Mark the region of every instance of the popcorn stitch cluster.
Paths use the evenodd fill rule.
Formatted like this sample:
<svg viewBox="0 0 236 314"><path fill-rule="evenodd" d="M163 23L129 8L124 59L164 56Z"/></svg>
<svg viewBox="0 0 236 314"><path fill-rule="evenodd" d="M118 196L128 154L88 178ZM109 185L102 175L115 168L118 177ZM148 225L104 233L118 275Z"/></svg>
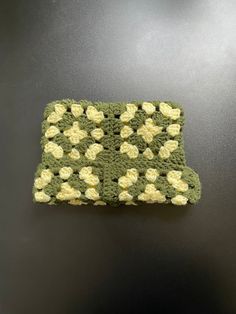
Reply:
<svg viewBox="0 0 236 314"><path fill-rule="evenodd" d="M201 189L198 175L190 168L186 164L183 147L182 129L184 122L183 111L180 106L173 103L153 101L149 102L115 103L90 102L85 100L77 102L73 100L62 100L53 102L47 105L44 114L45 119L42 124L42 160L36 171L33 190L33 195L36 202L55 204L66 202L72 205L79 205L91 203L95 205L104 205L109 204L115 206L119 204L134 205L145 203L171 203L175 205L184 205L188 203L196 203L200 197Z"/></svg>

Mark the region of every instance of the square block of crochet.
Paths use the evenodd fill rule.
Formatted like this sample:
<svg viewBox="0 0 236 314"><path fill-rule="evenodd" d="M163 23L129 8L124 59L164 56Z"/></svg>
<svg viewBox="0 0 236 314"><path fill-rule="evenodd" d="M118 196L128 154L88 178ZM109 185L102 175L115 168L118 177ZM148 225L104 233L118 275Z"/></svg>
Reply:
<svg viewBox="0 0 236 314"><path fill-rule="evenodd" d="M101 205L109 204L115 206L120 204L133 205L145 203L171 203L175 205L184 205L197 202L200 197L200 186L199 177L191 168L187 167L184 153L182 131L184 120L182 107L173 103L156 101L123 103L109 103L67 100L61 100L48 104L44 113L44 120L42 124L42 159L36 171L33 190L34 201L52 204L57 204L64 202L74 205L88 204Z"/></svg>

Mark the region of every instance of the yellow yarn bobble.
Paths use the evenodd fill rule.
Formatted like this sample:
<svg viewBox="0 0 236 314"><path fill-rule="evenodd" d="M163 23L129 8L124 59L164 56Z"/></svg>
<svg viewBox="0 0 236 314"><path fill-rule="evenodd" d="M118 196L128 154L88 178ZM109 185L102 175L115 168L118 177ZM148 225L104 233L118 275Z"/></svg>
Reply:
<svg viewBox="0 0 236 314"><path fill-rule="evenodd" d="M104 135L104 131L100 128L95 128L97 129L92 130L91 134L93 138L97 139L95 140L100 140Z"/></svg>
<svg viewBox="0 0 236 314"><path fill-rule="evenodd" d="M124 190L126 191L122 191L119 195L119 197L118 195L120 201L127 201L127 202L132 200L133 198L134 197L127 192L129 191Z"/></svg>
<svg viewBox="0 0 236 314"><path fill-rule="evenodd" d="M171 152L172 152L178 148L178 141L173 140L169 140L164 143L164 147L166 148Z"/></svg>
<svg viewBox="0 0 236 314"><path fill-rule="evenodd" d="M34 197L35 195L35 200L38 202L44 202L42 203L48 202L50 202L48 201L52 198L43 191L38 191L40 192L35 192Z"/></svg>
<svg viewBox="0 0 236 314"><path fill-rule="evenodd" d="M45 169L44 170L43 169L41 173L41 177L46 183L50 183L53 176L53 174L49 169Z"/></svg>
<svg viewBox="0 0 236 314"><path fill-rule="evenodd" d="M154 105L151 103L147 102L143 102L142 107L143 110L149 115L153 114L154 113L156 109Z"/></svg>
<svg viewBox="0 0 236 314"><path fill-rule="evenodd" d="M170 184L174 184L177 181L181 179L182 173L181 171L171 170L173 171L169 171L167 174L167 180Z"/></svg>
<svg viewBox="0 0 236 314"><path fill-rule="evenodd" d="M83 200L77 199L73 199L69 201L68 200L68 204L73 205L84 205L82 204L87 205L87 203L82 201Z"/></svg>
<svg viewBox="0 0 236 314"><path fill-rule="evenodd" d="M48 138L52 138L59 133L60 133L59 129L58 128L54 126L50 126L46 131L45 133L45 137Z"/></svg>
<svg viewBox="0 0 236 314"><path fill-rule="evenodd" d="M154 155L150 148L146 148L144 152L143 153L144 157L148 159L148 160L152 160L154 157Z"/></svg>
<svg viewBox="0 0 236 314"><path fill-rule="evenodd" d="M47 121L50 123L54 123L54 124L61 120L62 120L62 116L61 116L55 112L53 112L48 116Z"/></svg>
<svg viewBox="0 0 236 314"><path fill-rule="evenodd" d="M131 112L126 111L124 112L120 115L120 120L123 122L128 122L132 119L134 118L135 114Z"/></svg>
<svg viewBox="0 0 236 314"><path fill-rule="evenodd" d="M81 196L81 192L70 186L68 182L65 182L61 184L61 190L56 196L56 198L62 201L67 200L72 200L80 197Z"/></svg>
<svg viewBox="0 0 236 314"><path fill-rule="evenodd" d="M121 114L120 116L120 120L123 122L128 122L132 119L133 119L138 108L137 107L135 104L127 104L126 107L126 111Z"/></svg>
<svg viewBox="0 0 236 314"><path fill-rule="evenodd" d="M128 126L124 126L121 130L120 135L122 138L128 138L132 133L133 135L133 130L132 128Z"/></svg>
<svg viewBox="0 0 236 314"><path fill-rule="evenodd" d="M159 155L162 159L166 159L170 157L170 152L166 147L162 146L161 148L160 146Z"/></svg>
<svg viewBox="0 0 236 314"><path fill-rule="evenodd" d="M128 168L126 175L119 178L118 183L118 184L121 188L126 189L133 185L133 184L137 182L138 178L138 173L137 169L133 168L129 169Z"/></svg>
<svg viewBox="0 0 236 314"><path fill-rule="evenodd" d="M43 171L42 169L41 175L41 179L44 183L44 187L45 186L49 183L50 183L53 176L53 173L48 169L44 169Z"/></svg>
<svg viewBox="0 0 236 314"><path fill-rule="evenodd" d="M145 176L147 180L154 183L159 175L158 171L154 168L151 168L147 169Z"/></svg>
<svg viewBox="0 0 236 314"><path fill-rule="evenodd" d="M121 188L126 189L133 185L133 183L131 179L125 176L123 176L119 178L118 183L118 184Z"/></svg>
<svg viewBox="0 0 236 314"><path fill-rule="evenodd" d="M38 189L42 189L49 183L50 183L53 176L53 174L49 169L45 169L43 170L42 171L40 177L36 178L34 182L34 186Z"/></svg>
<svg viewBox="0 0 236 314"><path fill-rule="evenodd" d="M97 175L92 174L92 167L91 166L85 167L84 167L79 171L79 175L80 179L85 181L86 184L90 186L86 191L85 194L86 198L96 201L101 198L100 197L98 192L94 187L98 185L99 181L99 179Z"/></svg>
<svg viewBox="0 0 236 314"><path fill-rule="evenodd" d="M80 154L78 150L74 148L73 147L71 151L68 155L69 157L74 160L78 160L80 158Z"/></svg>
<svg viewBox="0 0 236 314"><path fill-rule="evenodd" d="M146 143L151 143L153 140L154 136L155 136L161 132L163 128L158 126L154 125L154 121L150 118L146 119L144 126L143 124L137 131L137 134L141 136L143 136L142 137Z"/></svg>
<svg viewBox="0 0 236 314"><path fill-rule="evenodd" d="M50 153L57 159L59 159L63 157L63 151L62 147L53 142L49 141L45 146L44 148L44 152L46 153Z"/></svg>
<svg viewBox="0 0 236 314"><path fill-rule="evenodd" d="M34 186L38 189L43 189L48 183L44 181L41 177L39 177L35 179L34 182Z"/></svg>
<svg viewBox="0 0 236 314"><path fill-rule="evenodd" d="M130 144L127 142L123 142L120 147L120 153L127 153L127 154L130 159L134 159L138 157L139 153L138 148L134 145Z"/></svg>
<svg viewBox="0 0 236 314"><path fill-rule="evenodd" d="M128 112L130 112L135 113L138 109L136 105L131 103L128 103L126 106Z"/></svg>
<svg viewBox="0 0 236 314"><path fill-rule="evenodd" d="M49 183L50 183L53 176L53 174L49 169L45 169L43 170L42 171L40 177L36 178L34 182L34 184L35 188L40 189L40 190L44 188ZM51 198L43 191L38 191L40 192L35 192L35 200L39 202L48 202Z"/></svg>
<svg viewBox="0 0 236 314"><path fill-rule="evenodd" d="M185 181L181 180L180 180L176 182L172 185L177 191L183 192L186 192L188 189L188 185Z"/></svg>
<svg viewBox="0 0 236 314"><path fill-rule="evenodd" d="M169 171L167 175L167 181L178 191L182 192L186 192L188 189L188 185L185 181L181 179L182 173L183 172L179 171L171 170L173 171Z"/></svg>
<svg viewBox="0 0 236 314"><path fill-rule="evenodd" d="M88 106L87 111L86 109L86 114L88 118L88 119L98 124L102 123L101 122L104 118L104 113L102 111L98 111L95 107L91 106Z"/></svg>
<svg viewBox="0 0 236 314"><path fill-rule="evenodd" d="M88 188L85 192L86 199L87 197L88 199L96 201L97 200L100 198L98 191L94 188Z"/></svg>
<svg viewBox="0 0 236 314"><path fill-rule="evenodd" d="M129 169L128 168L126 175L126 177L130 179L132 183L136 183L138 179L138 174L139 176L137 169L133 168Z"/></svg>
<svg viewBox="0 0 236 314"><path fill-rule="evenodd" d="M118 184L121 188L126 189L133 185L133 184L137 182L138 178L138 173L137 169L133 168L129 169L128 169L125 176L120 177L118 181Z"/></svg>
<svg viewBox="0 0 236 314"><path fill-rule="evenodd" d="M59 170L59 174L62 179L66 180L70 177L73 172L73 169L70 167L63 167Z"/></svg>
<svg viewBox="0 0 236 314"><path fill-rule="evenodd" d="M95 144L91 144L87 150L85 154L86 158L90 159L91 160L95 160L98 153L99 154L102 150L103 152L103 146L101 144L93 143Z"/></svg>
<svg viewBox="0 0 236 314"><path fill-rule="evenodd" d="M54 109L55 107L55 111L58 115L63 116L63 115L66 111L66 109L64 105L62 104L55 104Z"/></svg>
<svg viewBox="0 0 236 314"><path fill-rule="evenodd" d="M177 120L180 116L181 110L178 108L174 109L169 105L163 102L161 104L160 102L159 109L160 107L160 112L165 116L171 118L173 120Z"/></svg>
<svg viewBox="0 0 236 314"><path fill-rule="evenodd" d="M74 116L75 117L77 118L83 114L84 110L82 106L78 104L72 104L71 107L71 111Z"/></svg>
<svg viewBox="0 0 236 314"><path fill-rule="evenodd" d="M138 197L139 200L142 201L149 203L161 203L165 202L166 198L164 194L163 194L158 190L156 188L154 184L147 184L145 188L145 192L140 194Z"/></svg>
<svg viewBox="0 0 236 314"><path fill-rule="evenodd" d="M138 169L132 168L131 169L127 169L126 174L126 175L119 178L118 180L118 184L122 189L126 189L123 191L119 194L119 200L129 202L132 200L133 196L128 193L127 189L135 183L137 182L139 174L137 170ZM132 203L134 205L133 201ZM129 203L130 204L131 206L131 203Z"/></svg>
<svg viewBox="0 0 236 314"><path fill-rule="evenodd" d="M188 200L189 199L182 195L177 195L171 199L171 202L175 205L186 205Z"/></svg>
<svg viewBox="0 0 236 314"><path fill-rule="evenodd" d="M164 146L161 147L159 151L159 155L162 159L166 159L170 157L171 152L172 152L178 148L178 141L173 140L169 140L164 143Z"/></svg>
<svg viewBox="0 0 236 314"><path fill-rule="evenodd" d="M167 131L169 135L173 137L178 135L180 132L180 128L182 127L178 124L171 124L167 127Z"/></svg>
<svg viewBox="0 0 236 314"><path fill-rule="evenodd" d="M56 104L54 107L55 112L54 110L48 117L47 120L50 123L56 123L61 120L63 115L66 111L66 107L65 109L64 105L60 104Z"/></svg>
<svg viewBox="0 0 236 314"><path fill-rule="evenodd" d="M64 131L64 135L69 138L70 142L73 144L77 144L84 138L88 136L87 131L83 130L81 130L79 126L79 122L78 121L74 121L76 122L73 122L73 126L67 130Z"/></svg>
<svg viewBox="0 0 236 314"><path fill-rule="evenodd" d="M79 170L79 175L80 179L84 180L86 177L92 173L92 167L90 166L86 167L81 168L80 172Z"/></svg>
<svg viewBox="0 0 236 314"><path fill-rule="evenodd" d="M85 167L81 168L81 169L79 173L79 175L80 179L84 180L86 184L90 185L91 186L95 186L99 183L99 179L97 175L92 174L92 167L88 166L90 167Z"/></svg>

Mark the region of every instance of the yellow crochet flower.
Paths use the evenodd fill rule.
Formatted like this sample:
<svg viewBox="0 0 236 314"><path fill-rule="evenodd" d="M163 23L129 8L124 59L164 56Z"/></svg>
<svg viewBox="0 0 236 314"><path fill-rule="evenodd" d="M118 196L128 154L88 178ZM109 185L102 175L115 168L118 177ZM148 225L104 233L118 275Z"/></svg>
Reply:
<svg viewBox="0 0 236 314"><path fill-rule="evenodd" d="M62 201L69 200L77 199L78 198L81 196L81 192L80 191L75 189L70 186L68 182L65 182L61 184L61 190L58 194L57 192L56 198Z"/></svg>
<svg viewBox="0 0 236 314"><path fill-rule="evenodd" d="M100 140L104 135L104 131L100 128L95 128L97 129L92 130L91 134L93 138L97 139L95 140Z"/></svg>
<svg viewBox="0 0 236 314"><path fill-rule="evenodd" d="M35 200L38 202L45 202L45 203L50 201L51 197L48 195L43 191L38 191L40 192L35 192L34 197L35 195Z"/></svg>
<svg viewBox="0 0 236 314"><path fill-rule="evenodd" d="M130 168L132 169L128 169L126 175L126 177L130 179L132 183L136 183L138 179L138 174L139 176L137 169L135 168Z"/></svg>
<svg viewBox="0 0 236 314"><path fill-rule="evenodd" d="M178 148L178 141L173 140L169 140L164 143L164 147L166 148L171 152L172 152Z"/></svg>
<svg viewBox="0 0 236 314"><path fill-rule="evenodd" d="M122 201L130 201L134 198L133 197L132 195L127 192L129 191L122 191L119 195L119 200Z"/></svg>
<svg viewBox="0 0 236 314"><path fill-rule="evenodd" d="M80 154L78 150L74 148L73 147L71 151L68 155L69 157L74 160L78 160L80 158Z"/></svg>
<svg viewBox="0 0 236 314"><path fill-rule="evenodd" d="M169 135L173 137L179 135L181 126L178 124L171 124L167 127L167 131Z"/></svg>
<svg viewBox="0 0 236 314"><path fill-rule="evenodd" d="M123 142L120 147L120 151L123 155L123 153L127 153L127 154L130 159L134 159L138 157L139 152L137 147L134 145L130 144L127 142Z"/></svg>
<svg viewBox="0 0 236 314"><path fill-rule="evenodd" d="M188 189L188 185L185 181L181 179L182 173L183 172L179 171L171 170L173 171L169 171L167 175L167 181L178 191L182 192L186 192Z"/></svg>
<svg viewBox="0 0 236 314"><path fill-rule="evenodd" d="M126 125L121 129L120 136L123 138L128 138L132 133L133 135L133 129L130 127Z"/></svg>
<svg viewBox="0 0 236 314"><path fill-rule="evenodd" d="M133 183L131 179L125 176L123 176L119 178L118 183L118 184L121 188L126 189L133 185Z"/></svg>
<svg viewBox="0 0 236 314"><path fill-rule="evenodd" d="M91 144L87 150L85 154L86 158L90 159L91 160L95 160L98 153L99 154L102 150L103 152L103 146L101 144L93 143L95 144Z"/></svg>
<svg viewBox="0 0 236 314"><path fill-rule="evenodd" d="M145 175L146 179L151 182L155 182L156 180L159 175L158 171L154 168L148 168Z"/></svg>
<svg viewBox="0 0 236 314"><path fill-rule="evenodd" d="M146 148L144 152L143 153L144 157L150 160L152 160L154 157L154 155L150 148Z"/></svg>
<svg viewBox="0 0 236 314"><path fill-rule="evenodd" d="M49 141L44 147L44 152L46 153L50 153L57 159L59 159L63 157L63 151L62 147L53 142Z"/></svg>
<svg viewBox="0 0 236 314"><path fill-rule="evenodd" d="M169 140L164 143L164 146L160 147L159 154L159 155L162 159L166 159L170 157L171 153L172 152L178 148L178 141L173 140Z"/></svg>
<svg viewBox="0 0 236 314"><path fill-rule="evenodd" d="M51 126L46 130L45 135L45 137L48 138L52 138L59 133L60 133L60 131L57 127L53 126Z"/></svg>
<svg viewBox="0 0 236 314"><path fill-rule="evenodd" d="M181 171L171 170L173 171L169 171L167 174L167 180L170 184L174 184L176 182L181 179L182 173Z"/></svg>
<svg viewBox="0 0 236 314"><path fill-rule="evenodd" d="M147 102L143 102L142 107L143 110L149 115L153 114L154 113L156 109L154 105L151 103Z"/></svg>
<svg viewBox="0 0 236 314"><path fill-rule="evenodd" d="M73 172L73 169L70 167L62 167L59 172L59 174L62 179L66 180L70 177Z"/></svg>
<svg viewBox="0 0 236 314"><path fill-rule="evenodd" d="M76 117L76 118L82 115L84 111L83 107L81 105L77 104L72 104L71 107L71 111L74 117Z"/></svg>
<svg viewBox="0 0 236 314"><path fill-rule="evenodd" d="M142 137L146 143L151 143L153 140L154 136L155 136L161 132L163 128L158 126L154 125L154 121L150 118L146 119L144 126L143 124L137 131L137 134L141 136L143 136Z"/></svg>
<svg viewBox="0 0 236 314"><path fill-rule="evenodd" d="M162 114L167 117L171 118L173 120L177 120L180 116L181 110L178 108L174 109L169 105L163 102L161 103L160 103L159 107Z"/></svg>
<svg viewBox="0 0 236 314"><path fill-rule="evenodd" d="M53 174L49 169L45 169L41 171L41 173L40 177L36 178L34 181L34 186L38 189L42 189L49 183L50 183L53 176Z"/></svg>
<svg viewBox="0 0 236 314"><path fill-rule="evenodd" d="M80 179L84 180L86 184L91 185L89 186L94 186L98 185L99 181L99 179L97 175L92 174L92 167L90 166L86 167L84 167L80 169L79 175Z"/></svg>
<svg viewBox="0 0 236 314"><path fill-rule="evenodd" d="M186 205L188 200L189 199L184 196L180 195L176 195L175 197L171 199L171 202L175 205Z"/></svg>
<svg viewBox="0 0 236 314"><path fill-rule="evenodd" d="M87 111L86 109L86 114L88 118L88 119L98 124L102 123L101 122L104 118L104 113L102 111L98 111L95 107L91 106L88 106Z"/></svg>
<svg viewBox="0 0 236 314"><path fill-rule="evenodd" d="M135 104L127 104L126 107L127 111L123 112L120 116L120 120L123 122L128 122L132 119L133 119L138 108L137 107Z"/></svg>
<svg viewBox="0 0 236 314"><path fill-rule="evenodd" d="M69 138L70 142L73 144L77 144L84 138L88 136L87 131L83 130L81 130L79 126L79 122L78 121L74 121L76 122L73 122L73 126L67 130L64 131L64 135Z"/></svg>
<svg viewBox="0 0 236 314"><path fill-rule="evenodd" d="M96 201L97 200L100 198L98 191L97 192L95 188L88 188L85 192L86 199L87 197L88 199Z"/></svg>
<svg viewBox="0 0 236 314"><path fill-rule="evenodd" d="M144 201L148 203L157 203L155 202L162 203L166 201L165 195L163 195L158 189L157 191L154 184L147 184L145 190L145 192L140 194L138 197L138 198L140 201Z"/></svg>
<svg viewBox="0 0 236 314"><path fill-rule="evenodd" d="M62 117L65 112L66 112L66 107L65 109L64 105L60 104L56 104L54 107L55 111L54 111L48 116L47 121L50 123L56 123L61 120L62 120Z"/></svg>

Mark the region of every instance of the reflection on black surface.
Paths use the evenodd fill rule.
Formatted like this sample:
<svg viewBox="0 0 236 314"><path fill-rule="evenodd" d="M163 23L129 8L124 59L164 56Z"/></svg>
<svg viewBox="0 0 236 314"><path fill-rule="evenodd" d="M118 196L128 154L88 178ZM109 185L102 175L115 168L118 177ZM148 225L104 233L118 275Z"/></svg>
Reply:
<svg viewBox="0 0 236 314"><path fill-rule="evenodd" d="M214 274L203 264L196 260L192 260L181 258L177 256L166 258L154 259L146 253L141 260L136 259L129 256L117 265L116 269L110 274L109 278L105 279L92 293L90 298L85 301L84 308L85 313L155 313L208 314L212 313L217 314L226 314L226 310L222 311L221 306L219 286L216 281L216 274Z"/></svg>

